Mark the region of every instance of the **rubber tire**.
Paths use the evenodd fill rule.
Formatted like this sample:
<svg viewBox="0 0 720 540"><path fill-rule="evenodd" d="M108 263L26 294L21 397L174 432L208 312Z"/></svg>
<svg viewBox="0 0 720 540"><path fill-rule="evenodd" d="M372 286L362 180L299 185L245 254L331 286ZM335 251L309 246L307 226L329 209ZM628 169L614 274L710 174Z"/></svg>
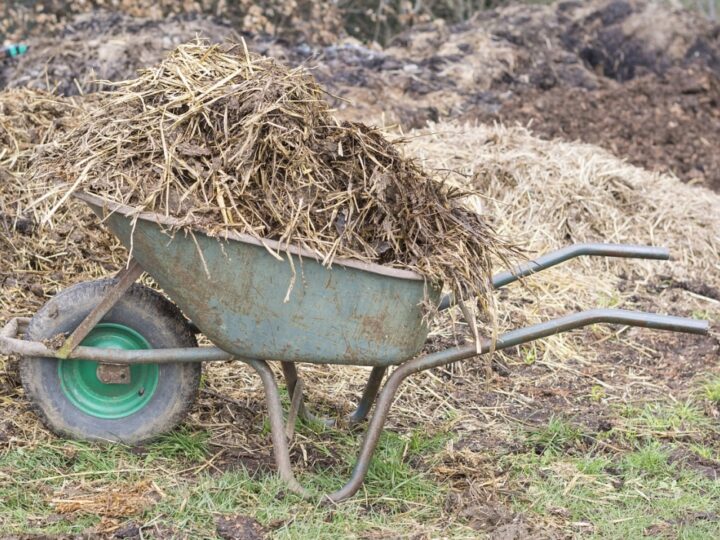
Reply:
<svg viewBox="0 0 720 540"><path fill-rule="evenodd" d="M146 442L170 430L182 420L194 403L201 375L201 363L160 364L157 387L150 401L139 411L120 419L103 419L85 413L69 401L61 387L56 358L23 358L20 363L21 381L32 406L46 426L58 435L77 439L124 443L134 445ZM101 321L122 324L140 333L153 348L197 347L197 342L188 321L174 304L157 292L135 283ZM68 334L73 331L116 281L110 279L81 283L64 290L45 304L32 319L28 327L26 340L40 341L51 338L61 333Z"/></svg>

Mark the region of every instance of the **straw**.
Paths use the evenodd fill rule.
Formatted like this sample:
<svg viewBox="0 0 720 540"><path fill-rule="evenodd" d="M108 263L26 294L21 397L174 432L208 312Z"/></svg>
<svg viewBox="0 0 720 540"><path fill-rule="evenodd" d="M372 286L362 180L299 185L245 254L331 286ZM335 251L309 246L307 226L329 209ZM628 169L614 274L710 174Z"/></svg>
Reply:
<svg viewBox="0 0 720 540"><path fill-rule="evenodd" d="M330 267L339 256L418 272L435 285L449 288L460 298L477 298L480 308L491 311L489 279L495 260L506 261L515 251L510 242L496 235L488 218L468 209L462 201L470 192L444 183L404 156L377 130L358 123L340 122L333 117L320 86L302 68L288 69L272 59L249 53L244 45L209 46L202 40L179 46L160 65L141 71L138 78L118 83L113 91L102 95L102 106L91 111L79 127L57 142L54 150L35 162L32 177L42 185L57 181L64 189L49 201L52 215L73 191L81 189L136 208L177 217L190 228L218 236L230 230L304 247Z"/></svg>

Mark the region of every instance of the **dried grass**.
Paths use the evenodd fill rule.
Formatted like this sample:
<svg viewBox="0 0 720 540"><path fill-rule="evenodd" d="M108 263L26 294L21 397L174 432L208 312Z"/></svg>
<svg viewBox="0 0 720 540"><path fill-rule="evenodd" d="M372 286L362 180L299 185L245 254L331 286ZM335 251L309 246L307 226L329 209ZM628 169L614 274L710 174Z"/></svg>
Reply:
<svg viewBox="0 0 720 540"><path fill-rule="evenodd" d="M39 184L31 185L27 180L26 173L29 163L40 149L51 140L74 127L88 100L60 98L45 92L23 89L0 91L0 322L14 315L31 315L52 295L76 281L98 279L117 269L121 263L123 251L118 242L107 232L97 225L96 219L83 204L73 202L59 212L53 229L41 229L38 224L40 216L28 205L47 188ZM15 364L0 356L0 387L12 391L16 382Z"/></svg>
<svg viewBox="0 0 720 540"><path fill-rule="evenodd" d="M15 313L28 313L42 302L46 293L52 293L66 285L68 279L79 279L84 276L99 276L115 267L118 244L110 235L98 227L90 212L83 205L75 203L68 205L57 217L54 228L42 230L38 225L41 216L29 204L47 190L47 185L29 183L26 174L29 165L50 141L75 127L90 100L61 98L45 92L26 89L0 91L0 255L4 264L0 268L0 319L4 319Z"/></svg>
<svg viewBox="0 0 720 540"><path fill-rule="evenodd" d="M456 171L454 182L485 194L490 214L498 217L497 228L501 235L512 238L531 251L541 252L574 242L609 242L662 245L671 248L673 259L663 270L684 277L701 276L715 286L719 283L720 219L716 211L720 204L720 195L702 187L685 185L669 175L651 172L629 164L594 145L539 139L522 127L449 124L430 125L428 129L412 132L407 150L429 168L440 168ZM586 268L625 271L638 270L645 276L658 273L658 261L586 260Z"/></svg>
<svg viewBox="0 0 720 540"><path fill-rule="evenodd" d="M59 493L54 493L48 502L52 505L58 514L67 514L100 516L108 518L124 518L140 514L153 506L156 502L157 494L149 481L145 480L138 482L117 484L111 488L104 486L95 489L85 487L80 489L70 486Z"/></svg>
<svg viewBox="0 0 720 540"><path fill-rule="evenodd" d="M0 93L0 217L4 216L5 220L25 217L25 209L27 202L33 198L27 191L27 185L21 176L27 169L29 161L37 145L45 144L56 135L68 130L73 124L72 118L77 115L79 107L74 101L57 97L45 92L26 89L15 89Z"/></svg>
<svg viewBox="0 0 720 540"><path fill-rule="evenodd" d="M215 235L235 231L304 247L329 267L340 256L419 272L435 285L444 285L461 298L477 297L480 307L490 311L491 288L489 280L493 263L513 253L512 245L496 236L487 218L467 209L461 202L467 192L437 181L400 153L380 132L362 125L335 120L319 86L303 69L287 69L271 59L252 54L242 45L209 46L201 41L180 46L158 66L141 71L138 78L117 84L114 91L104 95L103 106L91 111L79 127L58 143L54 151L37 160L33 178L44 186L49 178L60 183L59 189L43 199L58 209L73 191L82 189L133 207L178 217L184 225Z"/></svg>

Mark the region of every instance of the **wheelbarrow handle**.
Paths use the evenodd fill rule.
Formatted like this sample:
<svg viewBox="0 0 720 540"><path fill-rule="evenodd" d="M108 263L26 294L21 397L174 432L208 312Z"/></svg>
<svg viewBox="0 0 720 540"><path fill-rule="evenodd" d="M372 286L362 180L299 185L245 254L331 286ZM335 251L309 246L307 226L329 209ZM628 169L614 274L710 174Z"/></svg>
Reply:
<svg viewBox="0 0 720 540"><path fill-rule="evenodd" d="M492 279L492 286L497 289L520 279L577 257L586 255L622 258L633 258L659 260L670 260L669 250L663 247L616 244L587 243L570 245L544 255L523 265L519 265L516 269L495 275Z"/></svg>
<svg viewBox="0 0 720 540"><path fill-rule="evenodd" d="M620 258L635 258L657 260L670 260L669 249L662 247L629 245L621 244L583 243L575 244L553 251L527 263L519 265L514 269L502 272L492 277L491 282L493 287L497 289L523 278L577 257L587 255ZM450 307L455 303L452 295L448 294L441 299L438 309L442 311Z"/></svg>
<svg viewBox="0 0 720 540"><path fill-rule="evenodd" d="M370 462L381 433L390 408L400 384L410 375L457 361L464 360L496 350L504 349L592 324L603 323L615 323L663 330L701 334L708 333L709 323L705 321L647 313L610 309L596 309L568 315L554 320L511 331L499 337L494 344L488 339L484 339L479 344L469 343L415 358L398 366L386 382L379 396L363 440L357 460L350 479L342 488L324 497L335 502L343 500L355 494L359 488L368 470Z"/></svg>

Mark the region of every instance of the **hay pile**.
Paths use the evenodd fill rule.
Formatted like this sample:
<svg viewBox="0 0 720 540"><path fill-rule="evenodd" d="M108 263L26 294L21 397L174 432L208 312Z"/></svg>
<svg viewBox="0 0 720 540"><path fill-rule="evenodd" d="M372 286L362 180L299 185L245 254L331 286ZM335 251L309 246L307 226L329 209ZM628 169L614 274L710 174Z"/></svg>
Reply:
<svg viewBox="0 0 720 540"><path fill-rule="evenodd" d="M26 189L26 185L21 176L27 169L29 161L36 146L48 142L58 133L68 130L71 126L71 118L78 112L78 107L72 100L65 100L44 92L25 89L17 89L0 93L0 219L14 221L17 217L21 220L19 225L22 229L28 221L24 215L29 195Z"/></svg>
<svg viewBox="0 0 720 540"><path fill-rule="evenodd" d="M416 271L436 284L442 283L462 298L477 297L482 308L489 308L490 289L489 278L494 259L506 260L513 248L497 236L486 218L463 207L464 192L437 181L404 156L377 131L360 124L338 122L331 113L319 86L303 69L287 69L271 59L250 54L243 45L210 46L197 42L180 46L159 65L140 72L139 78L123 82L103 97L104 105L94 110L46 156L37 160L33 178L45 185L49 177L59 183L53 209L59 208L72 191L82 189L139 209L178 217L184 225L218 236L232 230L303 247L328 266L339 256Z"/></svg>
<svg viewBox="0 0 720 540"><path fill-rule="evenodd" d="M0 322L13 314L30 314L45 302L46 297L65 287L74 280L93 279L115 269L119 263L120 248L114 239L98 227L90 212L80 203L70 203L60 212L52 229L39 228L39 215L29 204L47 190L47 186L29 182L26 175L29 164L35 158L37 150L75 126L86 105L85 100L61 98L45 92L25 89L0 91L0 261Z"/></svg>
<svg viewBox="0 0 720 540"><path fill-rule="evenodd" d="M698 275L719 285L720 225L717 209L720 205L720 196L707 189L685 185L672 176L653 172L631 165L595 145L538 139L526 128L452 123L442 123L412 133L406 149L428 167L455 170L453 181L484 193L494 208L493 214L498 216L497 229L502 234L517 240L535 252L575 242L611 242L664 245L672 249L673 263L665 265L664 271L680 275ZM633 262L631 267L657 273L658 261Z"/></svg>
<svg viewBox="0 0 720 540"><path fill-rule="evenodd" d="M597 307L614 307L688 316L710 310L720 315L720 251L720 195L703 188L685 185L675 178L636 167L593 145L539 139L525 128L451 123L440 123L410 133L406 150L427 167L457 171L449 180L478 190L487 196L482 202L496 218L496 231L526 247L531 257L575 242L605 242L669 246L673 260L669 262L584 257L561 265L504 289L498 302L499 324L501 331L543 321L572 312ZM531 356L561 368L563 360L583 358L589 360L604 350L590 334L598 334L603 341L615 330L601 325L591 331L568 333L543 340L529 346ZM674 294L657 294L670 286Z"/></svg>

